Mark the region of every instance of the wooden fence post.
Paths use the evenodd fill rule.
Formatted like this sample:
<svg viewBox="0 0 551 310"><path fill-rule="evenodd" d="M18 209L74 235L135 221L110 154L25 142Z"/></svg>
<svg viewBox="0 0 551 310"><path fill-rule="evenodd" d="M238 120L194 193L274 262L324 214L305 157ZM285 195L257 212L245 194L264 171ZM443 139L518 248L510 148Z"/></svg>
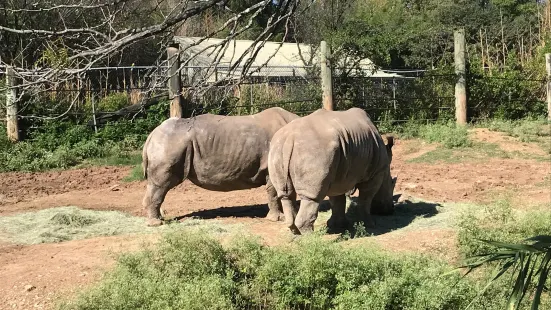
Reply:
<svg viewBox="0 0 551 310"><path fill-rule="evenodd" d="M546 88L547 92L547 96L548 120L551 120L551 53L546 53L545 56L546 63L547 81L547 86Z"/></svg>
<svg viewBox="0 0 551 310"><path fill-rule="evenodd" d="M182 86L181 83L180 64L179 49L178 45L172 45L167 48L168 63L169 67L168 73L169 83L169 99L171 100L170 107L170 117L174 117L183 118L183 103L181 91Z"/></svg>
<svg viewBox="0 0 551 310"><path fill-rule="evenodd" d="M467 109L466 78L466 62L465 58L466 54L465 45L465 29L459 29L454 32L454 49L455 71L456 77L455 94L456 124L463 125L467 124Z"/></svg>
<svg viewBox="0 0 551 310"><path fill-rule="evenodd" d="M323 108L330 111L334 110L333 93L332 83L331 60L331 53L330 46L327 45L326 41L322 41L320 46L321 52L320 62L321 72L321 81L322 85L323 97L322 95Z"/></svg>
<svg viewBox="0 0 551 310"><path fill-rule="evenodd" d="M16 142L20 140L19 132L18 119L17 91L14 87L16 86L16 82L15 71L10 67L6 67L6 108L7 130L7 134L9 141Z"/></svg>

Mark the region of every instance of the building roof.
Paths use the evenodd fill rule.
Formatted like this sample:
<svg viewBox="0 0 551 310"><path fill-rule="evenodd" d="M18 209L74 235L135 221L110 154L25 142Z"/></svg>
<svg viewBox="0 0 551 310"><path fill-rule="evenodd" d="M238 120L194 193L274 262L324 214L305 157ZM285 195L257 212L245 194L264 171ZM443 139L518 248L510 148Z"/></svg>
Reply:
<svg viewBox="0 0 551 310"><path fill-rule="evenodd" d="M268 41L260 50L251 65L252 69L258 68L262 65L267 63L267 65L251 75L256 76L270 76L274 77L295 76L306 76L308 67L318 62L318 53L312 49L310 45L305 44L272 42ZM204 67L209 67L214 63L214 59L221 56L216 69L223 74L223 68L227 68L235 64L242 55L249 53L243 57L242 64L251 57L251 52L246 50L255 42L251 40L232 40L227 44L227 48L222 52L223 39L208 38L198 44L198 42L204 38L198 37L182 37L178 36L173 39L179 44L183 54L182 61L186 61L190 56L195 55L194 59L187 65L191 66ZM361 69L366 76L386 78L401 77L400 75L386 72L379 70L375 70L375 66L371 60L367 59L362 59L359 63ZM233 74L240 74L239 70Z"/></svg>

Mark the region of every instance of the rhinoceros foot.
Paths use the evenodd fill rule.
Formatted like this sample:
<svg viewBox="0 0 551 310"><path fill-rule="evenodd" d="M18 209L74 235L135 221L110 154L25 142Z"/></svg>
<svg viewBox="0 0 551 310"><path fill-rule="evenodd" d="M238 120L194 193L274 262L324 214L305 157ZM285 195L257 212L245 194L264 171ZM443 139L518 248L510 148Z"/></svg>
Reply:
<svg viewBox="0 0 551 310"><path fill-rule="evenodd" d="M332 234L339 233L343 233L346 229L350 228L349 225L348 220L344 219L337 220L332 217L327 221L327 233Z"/></svg>
<svg viewBox="0 0 551 310"><path fill-rule="evenodd" d="M268 220L275 222L280 221L284 221L284 216L281 212L277 211L269 211L265 218Z"/></svg>
<svg viewBox="0 0 551 310"><path fill-rule="evenodd" d="M147 224L147 226L152 227L157 227L162 225L163 223L164 222L160 219L152 218L153 219L148 219Z"/></svg>

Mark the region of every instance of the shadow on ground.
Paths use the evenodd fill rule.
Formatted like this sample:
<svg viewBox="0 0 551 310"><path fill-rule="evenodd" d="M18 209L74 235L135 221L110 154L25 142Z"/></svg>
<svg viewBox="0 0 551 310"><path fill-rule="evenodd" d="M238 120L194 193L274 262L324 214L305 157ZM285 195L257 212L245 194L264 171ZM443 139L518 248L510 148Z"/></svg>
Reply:
<svg viewBox="0 0 551 310"><path fill-rule="evenodd" d="M430 218L438 214L438 207L442 207L439 203L419 202L414 202L406 200L395 205L395 210L393 215L383 216L374 215L375 227L365 229L365 233L368 235L380 235L409 226L413 221L419 218ZM350 206L347 211L347 217L350 223L358 222L358 219L356 207L357 207L356 203L357 197L353 197ZM350 227L349 232L353 238L357 232L354 227Z"/></svg>
<svg viewBox="0 0 551 310"><path fill-rule="evenodd" d="M351 203L347 211L347 218L351 224L348 230L351 237L363 235L380 235L409 226L415 219L422 218L430 218L438 214L438 210L439 204L426 202L414 202L407 200L396 204L394 214L386 216L380 216L374 215L375 224L375 228L368 228L361 232L355 230L357 226L353 226L354 222L358 221L356 201L358 197L352 197ZM210 219L223 218L264 218L268 212L268 208L267 204L257 204L253 205L224 207L196 211L182 216L175 217L174 219L179 221L188 218ZM320 212L330 212L330 205L328 200L324 200L320 206ZM322 226L326 223L320 223Z"/></svg>
<svg viewBox="0 0 551 310"><path fill-rule="evenodd" d="M222 207L213 209L209 209L197 211L181 216L175 217L174 220L181 220L187 218L213 219L218 218L264 218L267 214L269 210L267 204L257 204L253 205L239 206L226 207ZM328 200L324 200L320 205L320 211L323 212L330 210L330 205Z"/></svg>

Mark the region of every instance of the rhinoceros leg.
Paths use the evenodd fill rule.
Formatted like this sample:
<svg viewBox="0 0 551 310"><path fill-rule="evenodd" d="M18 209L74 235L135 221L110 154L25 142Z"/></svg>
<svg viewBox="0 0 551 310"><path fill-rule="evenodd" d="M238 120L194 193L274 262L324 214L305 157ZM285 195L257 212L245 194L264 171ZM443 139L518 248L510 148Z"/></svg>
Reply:
<svg viewBox="0 0 551 310"><path fill-rule="evenodd" d="M268 220L276 222L284 219L282 206L281 202L278 198L277 192L268 177L267 179L266 189L268 197L268 203L269 211L266 217Z"/></svg>
<svg viewBox="0 0 551 310"><path fill-rule="evenodd" d="M167 186L158 186L151 183L148 183L145 195L142 202L143 206L148 212L148 226L158 226L162 224L161 206L165 198L167 193L170 188Z"/></svg>
<svg viewBox="0 0 551 310"><path fill-rule="evenodd" d="M359 198L358 202L361 219L364 221L366 227L374 228L375 224L371 214L371 207L373 199L378 190L382 183L382 178L376 177L371 180L367 182L362 183L357 186L359 190Z"/></svg>
<svg viewBox="0 0 551 310"><path fill-rule="evenodd" d="M301 234L299 230L295 225L296 211L294 204L294 200L293 200L288 197L282 197L281 202L282 206L285 217L285 225L291 230L293 234L299 235Z"/></svg>
<svg viewBox="0 0 551 310"><path fill-rule="evenodd" d="M347 220L345 215L346 203L346 195L337 196L329 197L331 206L332 213L331 216L327 222L328 231L332 233L335 232L340 232L344 230L348 226Z"/></svg>
<svg viewBox="0 0 551 310"><path fill-rule="evenodd" d="M313 232L313 225L318 216L319 208L319 202L317 201L302 197L301 196L300 208L298 212L295 220L295 224L302 234Z"/></svg>

